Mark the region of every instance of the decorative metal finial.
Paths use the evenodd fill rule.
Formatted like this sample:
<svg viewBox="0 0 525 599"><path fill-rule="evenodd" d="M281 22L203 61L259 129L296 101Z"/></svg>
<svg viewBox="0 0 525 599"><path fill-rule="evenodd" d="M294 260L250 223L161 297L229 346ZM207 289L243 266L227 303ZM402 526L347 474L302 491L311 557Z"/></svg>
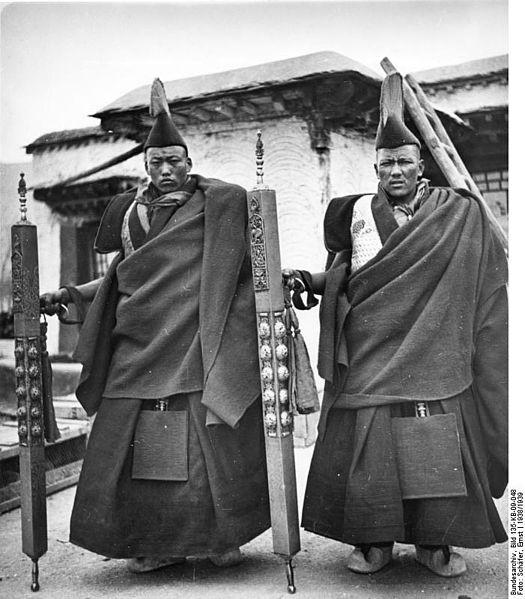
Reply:
<svg viewBox="0 0 525 599"><path fill-rule="evenodd" d="M264 184L263 180L264 150L263 143L261 137L262 133L260 129L257 132L257 138L255 154L256 158L256 168L257 184L257 188L263 188Z"/></svg>
<svg viewBox="0 0 525 599"><path fill-rule="evenodd" d="M33 559L32 562L32 580L31 589L34 593L35 592L39 591L40 587L39 580L39 570L38 559Z"/></svg>
<svg viewBox="0 0 525 599"><path fill-rule="evenodd" d="M20 172L20 178L18 186L18 190L20 206L19 208L21 213L21 220L26 222L27 218L26 193L27 189L26 182L24 178L25 174Z"/></svg>
<svg viewBox="0 0 525 599"><path fill-rule="evenodd" d="M428 412L426 402L416 402L416 415L419 417L426 417L429 415Z"/></svg>

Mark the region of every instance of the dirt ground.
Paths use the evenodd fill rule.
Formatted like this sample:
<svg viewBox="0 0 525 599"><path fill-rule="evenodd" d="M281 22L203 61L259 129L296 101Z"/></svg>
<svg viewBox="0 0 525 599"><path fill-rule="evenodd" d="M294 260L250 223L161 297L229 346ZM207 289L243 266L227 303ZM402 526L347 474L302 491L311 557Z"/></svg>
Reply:
<svg viewBox="0 0 525 599"><path fill-rule="evenodd" d="M20 526L20 509L0 516L0 597L6 599L30 597L44 599L96 599L100 598L137 599L174 599L178 597L190 599L288 598L283 561L272 553L271 531L268 531L244 547L245 560L241 565L227 569L216 568L207 560L191 562L140 575L128 573L122 560L109 560L68 543L68 527L75 489L71 487L48 498L49 551L40 559L40 576L41 590L36 594L30 591L31 561L21 553ZM507 595L507 544L498 545L482 550L462 550L469 567L467 574L458 579L447 580L435 576L413 560L414 548L408 545L396 545L393 564L375 575L359 576L346 569L346 559L351 547L302 531L302 551L294 558L297 598L408 599L416 598L437 599L505 599ZM296 464L301 501L312 448L297 448ZM505 497L497 502L503 521L507 521L507 502Z"/></svg>

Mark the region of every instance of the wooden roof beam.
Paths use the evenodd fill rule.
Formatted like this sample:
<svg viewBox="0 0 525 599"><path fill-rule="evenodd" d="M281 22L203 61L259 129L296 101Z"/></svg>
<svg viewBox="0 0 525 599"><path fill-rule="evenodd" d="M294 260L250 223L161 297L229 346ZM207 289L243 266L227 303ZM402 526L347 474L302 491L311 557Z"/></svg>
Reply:
<svg viewBox="0 0 525 599"><path fill-rule="evenodd" d="M274 108L276 112L281 113L285 112L286 110L285 103L283 98L281 94L274 94L272 98L273 109Z"/></svg>
<svg viewBox="0 0 525 599"><path fill-rule="evenodd" d="M365 121L368 124L377 124L379 119L379 107L377 106L374 106L362 111Z"/></svg>
<svg viewBox="0 0 525 599"><path fill-rule="evenodd" d="M188 114L180 112L176 111L178 112L171 112L172 119L174 120L177 125L183 125L183 126L187 125L189 120L188 118Z"/></svg>
<svg viewBox="0 0 525 599"><path fill-rule="evenodd" d="M189 109L188 115L199 120L203 122L209 122L212 118L212 112L203 108L199 107L194 107Z"/></svg>
<svg viewBox="0 0 525 599"><path fill-rule="evenodd" d="M339 84L337 91L338 98L340 102L345 103L349 102L354 96L356 89L355 83L351 80L344 80Z"/></svg>
<svg viewBox="0 0 525 599"><path fill-rule="evenodd" d="M179 125L186 125L188 121L188 117L184 114L179 112L171 112L170 110L170 114L175 123ZM141 114L138 118L140 125L144 127L150 129L153 125L153 118L148 114Z"/></svg>
<svg viewBox="0 0 525 599"><path fill-rule="evenodd" d="M255 116L258 114L258 110L255 104L254 104L247 100L242 100L238 105L238 110L239 110L250 115L251 116Z"/></svg>
<svg viewBox="0 0 525 599"><path fill-rule="evenodd" d="M227 103L223 101L218 104L214 106L214 111L218 114L223 116L229 119L235 119L235 104L232 105L232 102Z"/></svg>

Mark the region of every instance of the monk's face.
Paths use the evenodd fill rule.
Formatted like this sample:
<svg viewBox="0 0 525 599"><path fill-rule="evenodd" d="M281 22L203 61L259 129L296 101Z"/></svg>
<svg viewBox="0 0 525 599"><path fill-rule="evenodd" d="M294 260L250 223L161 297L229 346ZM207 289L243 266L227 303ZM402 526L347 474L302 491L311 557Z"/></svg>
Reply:
<svg viewBox="0 0 525 599"><path fill-rule="evenodd" d="M410 144L391 149L382 148L377 151L375 169L380 184L390 197L401 203L407 203L411 201L415 195L418 179L422 176L424 166L423 162L420 158L420 150L416 145Z"/></svg>
<svg viewBox="0 0 525 599"><path fill-rule="evenodd" d="M166 147L155 147L147 148L145 156L145 165L146 171L150 177L153 184L161 193L166 193L178 190L186 181L192 165L191 159L187 156L185 148L178 146L168 146Z"/></svg>

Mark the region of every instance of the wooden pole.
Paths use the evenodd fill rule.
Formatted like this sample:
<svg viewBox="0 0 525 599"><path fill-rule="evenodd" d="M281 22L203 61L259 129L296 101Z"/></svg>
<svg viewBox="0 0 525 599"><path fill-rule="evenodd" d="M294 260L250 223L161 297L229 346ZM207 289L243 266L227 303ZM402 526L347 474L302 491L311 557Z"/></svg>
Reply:
<svg viewBox="0 0 525 599"><path fill-rule="evenodd" d="M428 99L422 88L412 75L409 74L404 77L414 92L418 101L432 123L437 134L440 140L444 145L453 162L463 176L471 191L481 198L481 193L471 176L442 123L434 108Z"/></svg>

